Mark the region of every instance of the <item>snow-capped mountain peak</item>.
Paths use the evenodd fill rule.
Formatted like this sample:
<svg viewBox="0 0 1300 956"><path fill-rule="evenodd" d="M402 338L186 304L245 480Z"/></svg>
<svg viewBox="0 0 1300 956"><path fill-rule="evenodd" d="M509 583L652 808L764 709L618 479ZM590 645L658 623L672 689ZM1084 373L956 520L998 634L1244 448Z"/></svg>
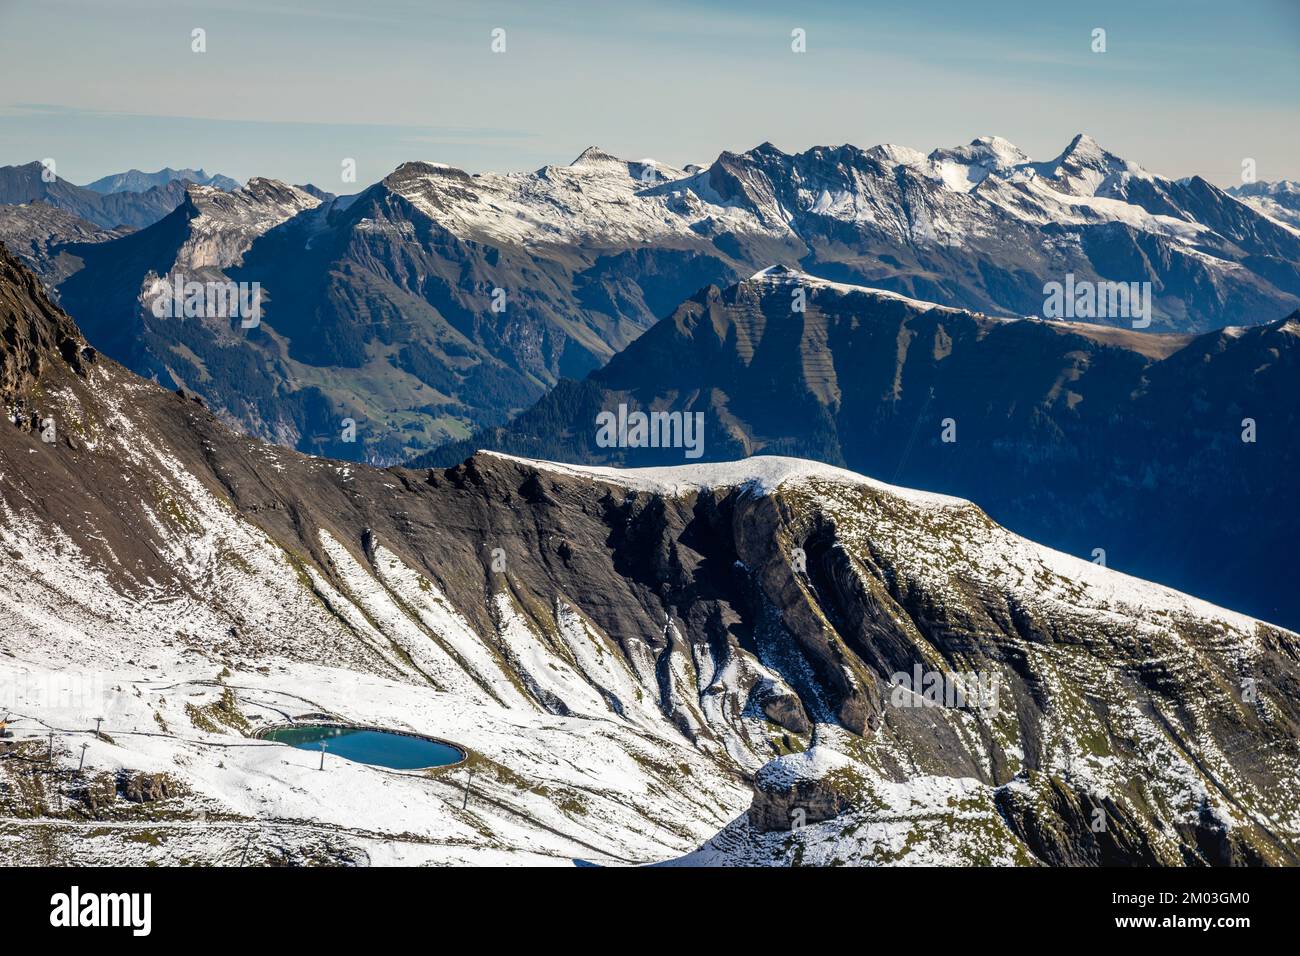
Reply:
<svg viewBox="0 0 1300 956"><path fill-rule="evenodd" d="M1294 232L1300 233L1300 182L1285 180L1270 182L1260 180L1231 187L1226 191L1239 201L1265 216Z"/></svg>
<svg viewBox="0 0 1300 956"><path fill-rule="evenodd" d="M1058 163L1070 162L1081 165L1100 164L1113 157L1089 134L1081 132L1074 136L1070 143L1057 160Z"/></svg>
<svg viewBox="0 0 1300 956"><path fill-rule="evenodd" d="M864 155L881 163L886 166L891 167L902 165L907 166L921 166L927 162L928 156L922 151L909 147L891 143L875 145L863 151Z"/></svg>
<svg viewBox="0 0 1300 956"><path fill-rule="evenodd" d="M1289 180L1280 180L1273 182L1259 181L1232 187L1227 191L1235 195L1244 196L1258 196L1262 195L1274 197L1285 196L1300 196L1300 182Z"/></svg>
<svg viewBox="0 0 1300 956"><path fill-rule="evenodd" d="M573 167L586 166L596 166L614 163L623 164L625 161L604 150L598 146L592 145L583 150L569 165Z"/></svg>
<svg viewBox="0 0 1300 956"><path fill-rule="evenodd" d="M1138 165L1118 157L1102 148L1098 142L1086 133L1079 133L1055 160L1033 166L1039 176L1052 183L1054 189L1075 196L1087 196L1102 195L1120 190L1129 178L1152 181L1156 178Z"/></svg>
<svg viewBox="0 0 1300 956"><path fill-rule="evenodd" d="M1029 160L1028 155L1004 138L993 136L982 136L964 146L934 150L927 156L932 172L938 176L948 188L962 192L968 192L977 186L993 172L1005 172Z"/></svg>
<svg viewBox="0 0 1300 956"><path fill-rule="evenodd" d="M1082 226L1113 221L1187 245L1189 256L1200 257L1203 246L1214 251L1203 267L1223 257L1221 245L1199 221L1199 210L1187 208L1193 191L1153 175L1103 149L1094 138L1080 132L1055 159L1038 163L1005 138L986 134L958 147L936 149L927 154L900 145L816 147L791 155L767 141L744 152L723 151L709 167L686 171L647 159L628 160L591 145L570 163L523 173L469 175L460 169L431 163L404 163L381 183L410 201L418 210L462 238L521 243L582 241L591 244L695 241L722 233L759 242L806 243L823 220L839 221L857 229L879 230L897 241L962 248L1004 232L1008 215L1036 229L1049 224Z"/></svg>
<svg viewBox="0 0 1300 956"><path fill-rule="evenodd" d="M276 198L259 179L243 192L271 215L196 189L189 196L198 228L219 231L226 217L233 238L263 235L282 221L294 223L263 243L221 242L193 260L220 267L238 261L268 291L267 327L291 336L293 357L314 366L351 368L350 380L369 406L386 409L391 364L450 400L423 432L377 420L366 439L394 462L425 452L440 440L529 404L543 387L595 369L677 305L711 282L725 287L774 262L926 302L1001 316L1036 314L1043 308L1044 287L1067 276L1150 283L1153 329L1192 331L1289 313L1300 304L1290 264L1300 260L1300 238L1274 212L1243 204L1200 179L1179 183L1144 174L1081 136L1043 169L1005 139L989 136L926 155L904 147L822 146L790 154L767 142L742 152L723 151L707 167L687 170L590 147L574 161L524 172L475 174L437 163L407 162L348 202L292 213L300 203L288 195ZM143 282L159 260L147 247L176 241L157 230L127 242L111 241L62 260L60 296L88 330L119 329L141 303L117 301L124 269ZM243 361L178 370L177 350L161 345L136 368L209 384L205 397L258 433L306 442L304 429L266 423L267 412L248 401ZM394 318L402 340L395 354L382 359L374 325L357 326L353 310L362 302ZM287 377L278 357L254 336L238 343L268 382ZM469 335L471 349L482 369L446 352L443 345ZM509 312L484 312L488 291L508 291ZM1102 324L1128 324L1131 316L1096 316ZM478 375L503 376L502 386L483 387Z"/></svg>

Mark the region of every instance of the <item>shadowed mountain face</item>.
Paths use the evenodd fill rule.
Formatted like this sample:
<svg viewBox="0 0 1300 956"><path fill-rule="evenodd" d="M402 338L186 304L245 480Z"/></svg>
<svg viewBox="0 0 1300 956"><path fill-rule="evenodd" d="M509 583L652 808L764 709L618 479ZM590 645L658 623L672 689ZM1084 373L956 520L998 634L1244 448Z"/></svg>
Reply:
<svg viewBox="0 0 1300 956"><path fill-rule="evenodd" d="M31 202L17 205L0 205L0 242L39 274L47 284L54 285L82 267L82 260L68 252L68 247L78 244L103 242L130 233L128 228L105 229L64 210L43 202Z"/></svg>
<svg viewBox="0 0 1300 956"><path fill-rule="evenodd" d="M53 846L63 861L236 861L249 820L275 835L275 859L424 861L588 859L600 862L1234 864L1299 862L1300 648L1295 634L1037 546L1002 529L971 503L884 484L820 464L780 457L626 473L481 455L446 470L378 469L313 458L231 433L197 401L162 390L88 349L70 319L43 299L36 278L0 251L0 394L10 419L0 425L0 619L19 747L46 724L80 726L106 713L105 737L91 740L87 767L167 774L163 803L133 804L92 788L68 792L70 751L0 788L0 814L40 821L45 839L0 843L4 862L30 862ZM336 760L327 774L246 737L253 725L307 712L439 734L467 747L474 763L472 800L457 775L396 775ZM76 666L104 676L100 691L54 700L40 692ZM122 826L86 840L84 820L146 817L163 840L136 842ZM973 339L1001 328L972 317Z"/></svg>
<svg viewBox="0 0 1300 956"><path fill-rule="evenodd" d="M576 462L633 465L682 463L685 448L601 447L597 415L620 407L703 414L703 460L720 461L755 454L798 455L977 501L997 520L1020 533L1086 558L1101 548L1108 564L1289 625L1300 621L1300 607L1292 585L1286 545L1300 530L1294 510L1262 504L1287 499L1299 464L1300 390L1296 386L1300 317L1199 335L1150 335L1071 323L1003 320L832 284L776 268L726 290L708 287L582 382L565 382L512 422L417 460L421 464L449 464L480 448ZM805 297L806 311L794 311L795 296Z"/></svg>
<svg viewBox="0 0 1300 956"><path fill-rule="evenodd" d="M511 417L564 377L578 378L604 363L700 287L728 285L776 262L833 280L870 285L942 304L1010 316L1043 314L1048 283L1124 283L1147 289L1152 330L1188 332L1286 315L1300 305L1300 234L1199 179L1176 182L1157 177L1079 135L1055 160L1035 163L1003 139L988 138L926 155L899 147L820 147L792 156L767 144L688 169L619 159L592 147L571 163L515 174L472 174L435 163L409 162L356 196L264 221L220 272L227 278L260 283L268 298L260 332L222 338L221 350L195 349L196 330L158 324L147 313L149 271L168 261L197 223L217 230L235 207L214 202L153 227L146 238L83 250L89 275L62 280L59 295L93 341L137 372L194 389L244 431L304 450L381 463L396 461ZM1131 309L1098 310L1098 323L1132 328ZM118 343L105 330L148 329ZM343 420L356 422L355 443L341 439ZM142 245L161 251L149 263L135 254Z"/></svg>

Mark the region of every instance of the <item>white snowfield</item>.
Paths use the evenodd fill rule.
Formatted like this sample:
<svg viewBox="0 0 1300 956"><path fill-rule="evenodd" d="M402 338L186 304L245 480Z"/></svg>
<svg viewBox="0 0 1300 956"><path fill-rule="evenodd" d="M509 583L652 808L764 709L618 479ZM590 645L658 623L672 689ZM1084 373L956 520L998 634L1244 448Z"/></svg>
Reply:
<svg viewBox="0 0 1300 956"><path fill-rule="evenodd" d="M636 644L626 652L597 627L570 594L554 593L546 626L506 588L486 597L492 628L477 628L437 585L380 539L369 560L357 546L320 533L330 575L283 550L181 465L135 411L120 382L103 380L99 394L125 394L84 437L88 448L117 455L141 484L141 508L165 538L178 583L162 584L127 567L103 568L68 533L37 518L38 491L0 477L0 705L20 743L42 754L53 732L55 761L66 770L84 762L92 775L166 773L185 793L159 803L147 824L124 813L105 822L45 811L0 818L0 861L89 863L272 860L374 863L787 862L789 835L749 833L744 819L752 794L748 781L772 756L773 724L746 704L748 689L759 683L789 694L789 687L761 655L689 644L675 621L665 621L666 652ZM735 462L624 470L512 459L533 468L644 493L678 496L735 487L757 496L793 489L835 518L845 548L881 547L919 580L1007 588L1081 626L1101 616L1131 623L1135 636L1167 630L1164 615L1212 623L1244 661L1257 653L1254 620L1033 544L1000 529L967 501L893 486L831 466L789 458L761 457ZM988 806L993 789L978 782L921 775L896 783L876 758L907 767L911 759L897 737L882 737L867 748L825 714L815 713L819 751L809 768L854 766L883 810L854 810L861 830L847 838L833 821L809 829L811 858L848 856L864 862L1024 861ZM251 727L322 712L352 723L409 730L453 741L472 753L469 766L429 772L398 772L320 756L246 736ZM1156 775L1175 814L1220 800L1144 712L1123 714L1140 745L1169 769ZM1077 752L1077 726L1045 727L1046 760L1106 790L1118 772L1107 759ZM920 838L936 815L975 814L991 835L978 841ZM74 797L65 776L41 806L65 807ZM312 459L344 482L359 467ZM294 453L265 447L266 465L273 468ZM1071 681L1063 663L1053 678L1066 694ZM79 531L103 538L87 513ZM975 742L973 717L954 717ZM1007 753L1024 752L1013 734L1004 740Z"/></svg>
<svg viewBox="0 0 1300 956"><path fill-rule="evenodd" d="M899 302L922 311L937 311L947 314L970 314L983 316L983 314L914 298L889 290L829 280L781 265L772 265L756 272L747 281L751 283L769 283L777 285L799 286L828 289L847 294L859 294ZM985 317L997 321L1006 321L1003 317Z"/></svg>
<svg viewBox="0 0 1300 956"><path fill-rule="evenodd" d="M479 454L520 462L543 470L601 481L624 488L675 497L710 489L742 488L759 495L771 494L785 483L802 483L814 478L875 489L915 503L937 508L970 506L964 499L891 485L851 471L811 460L780 456L758 456L727 462L686 464L674 466L626 468L577 465L523 458L489 450L480 450Z"/></svg>

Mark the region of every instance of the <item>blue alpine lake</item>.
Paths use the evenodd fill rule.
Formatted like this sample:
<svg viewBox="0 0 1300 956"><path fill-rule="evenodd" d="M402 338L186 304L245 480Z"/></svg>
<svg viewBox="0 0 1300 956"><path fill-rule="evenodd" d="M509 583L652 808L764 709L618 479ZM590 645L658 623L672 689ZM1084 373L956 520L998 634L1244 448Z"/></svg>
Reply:
<svg viewBox="0 0 1300 956"><path fill-rule="evenodd" d="M270 729L260 734L261 738L289 745L301 749L319 751L324 742L326 753L356 762L399 770L422 769L458 763L466 757L465 753L454 746L422 737L380 730L318 725L297 725Z"/></svg>

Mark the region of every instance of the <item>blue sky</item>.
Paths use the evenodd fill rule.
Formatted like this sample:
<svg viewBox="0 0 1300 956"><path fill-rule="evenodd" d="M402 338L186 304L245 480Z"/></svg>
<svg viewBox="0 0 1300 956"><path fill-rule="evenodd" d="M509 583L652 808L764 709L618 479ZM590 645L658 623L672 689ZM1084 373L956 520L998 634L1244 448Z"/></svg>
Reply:
<svg viewBox="0 0 1300 956"><path fill-rule="evenodd" d="M79 183L128 168L199 167L244 179L259 174L343 192L341 161L355 158L360 187L412 158L446 162L474 171L527 169L570 160L590 144L629 158L707 163L723 149L744 150L766 140L791 151L819 144L895 142L926 150L990 133L1007 137L1038 159L1052 158L1077 131L1087 131L1109 149L1166 176L1200 175L1224 185L1239 181L1242 159L1255 158L1260 179L1300 178L1300 0L1094 0L1083 3L939 2L649 2L536 2L408 0L208 0L0 0L0 165L53 157L62 176ZM791 53L791 29L806 30L807 53ZM192 29L206 29L207 53L191 52ZM1106 29L1106 53L1091 52L1093 28ZM505 29L506 52L491 52L491 30Z"/></svg>

